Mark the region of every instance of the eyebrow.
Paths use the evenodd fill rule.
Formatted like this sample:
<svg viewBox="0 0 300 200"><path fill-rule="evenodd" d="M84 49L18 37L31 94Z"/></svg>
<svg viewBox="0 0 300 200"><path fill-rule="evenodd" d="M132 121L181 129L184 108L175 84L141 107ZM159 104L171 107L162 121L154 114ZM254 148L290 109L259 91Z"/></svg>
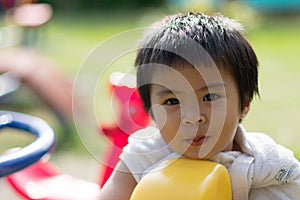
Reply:
<svg viewBox="0 0 300 200"><path fill-rule="evenodd" d="M217 88L222 87L226 88L226 84L222 82L215 82L217 83L213 83L206 86L202 87L198 89L196 89L196 91L207 90L209 90L211 88Z"/></svg>
<svg viewBox="0 0 300 200"><path fill-rule="evenodd" d="M216 82L218 83L213 83L209 85L199 88L194 91L198 92L196 91L206 90L210 90L212 88L226 87L226 84L222 83L220 83ZM181 93L175 90L171 90L167 88L166 88L159 90L156 94L156 96L162 96L172 94L179 93Z"/></svg>

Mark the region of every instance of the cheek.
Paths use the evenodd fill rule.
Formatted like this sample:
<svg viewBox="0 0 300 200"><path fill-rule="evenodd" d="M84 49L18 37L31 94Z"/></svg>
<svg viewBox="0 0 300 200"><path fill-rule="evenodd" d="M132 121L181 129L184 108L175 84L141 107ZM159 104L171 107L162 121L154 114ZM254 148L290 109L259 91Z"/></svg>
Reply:
<svg viewBox="0 0 300 200"><path fill-rule="evenodd" d="M154 120L157 127L158 128L161 130L165 125L167 120L167 113L163 106L156 104L155 104L151 106L150 111L151 112L153 113Z"/></svg>
<svg viewBox="0 0 300 200"><path fill-rule="evenodd" d="M239 122L239 111L238 106L234 105L229 102L229 103L224 104L221 106L215 107L215 109L212 109L211 112L207 112L209 113L208 119L209 119L208 133L214 135L215 139L216 137L216 142L225 141L231 140L234 134Z"/></svg>
<svg viewBox="0 0 300 200"><path fill-rule="evenodd" d="M209 122L209 128L215 132L218 130L218 132L221 132L225 123L226 119L228 119L228 113L229 115L227 108L229 107L223 102L219 103L215 104L217 105L212 105L205 113L206 116Z"/></svg>
<svg viewBox="0 0 300 200"><path fill-rule="evenodd" d="M226 117L224 121L223 130L223 135L230 140L233 139L234 134L235 134L236 129L239 123L240 116L240 112L238 106L234 106L232 103L232 105L228 105L226 113Z"/></svg>
<svg viewBox="0 0 300 200"><path fill-rule="evenodd" d="M157 126L160 130L162 136L164 140L168 143L172 141L175 137L178 132L178 130L180 126L180 117L175 113L171 113L165 110L165 115L164 117L160 116L157 116L161 119L156 122L157 124Z"/></svg>
<svg viewBox="0 0 300 200"><path fill-rule="evenodd" d="M224 147L228 146L231 142L232 144L239 122L239 112L237 108L236 107L232 107L230 111L227 112L226 119L224 122L222 133L220 139L222 142Z"/></svg>
<svg viewBox="0 0 300 200"><path fill-rule="evenodd" d="M238 123L240 116L240 110L238 102L232 101L225 101L220 103L219 103L216 105L211 107L211 109L209 113L209 117L212 123L213 122L222 125L224 125L228 123L233 123L237 121Z"/></svg>

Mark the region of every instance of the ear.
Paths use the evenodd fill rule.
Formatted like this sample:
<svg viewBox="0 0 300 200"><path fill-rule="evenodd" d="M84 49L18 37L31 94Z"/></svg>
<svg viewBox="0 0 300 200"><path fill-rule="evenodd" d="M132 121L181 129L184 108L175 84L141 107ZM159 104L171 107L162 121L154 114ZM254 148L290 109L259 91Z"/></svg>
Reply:
<svg viewBox="0 0 300 200"><path fill-rule="evenodd" d="M242 109L240 116L240 120L241 119L245 118L248 113L250 109L250 101L248 100L246 100L243 108Z"/></svg>

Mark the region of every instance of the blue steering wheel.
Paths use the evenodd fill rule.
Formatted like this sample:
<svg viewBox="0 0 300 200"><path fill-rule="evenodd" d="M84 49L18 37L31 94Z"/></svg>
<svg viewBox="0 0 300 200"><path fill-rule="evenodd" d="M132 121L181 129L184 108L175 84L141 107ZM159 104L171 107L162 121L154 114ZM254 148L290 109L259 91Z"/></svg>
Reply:
<svg viewBox="0 0 300 200"><path fill-rule="evenodd" d="M36 139L30 144L16 151L5 154L0 156L0 177L6 176L23 169L33 164L42 158L46 154L51 150L55 143L55 136L53 131L51 127L44 121L39 118L28 115L15 112L4 111L0 111L0 130L4 128L12 128L21 130L29 133L34 135Z"/></svg>

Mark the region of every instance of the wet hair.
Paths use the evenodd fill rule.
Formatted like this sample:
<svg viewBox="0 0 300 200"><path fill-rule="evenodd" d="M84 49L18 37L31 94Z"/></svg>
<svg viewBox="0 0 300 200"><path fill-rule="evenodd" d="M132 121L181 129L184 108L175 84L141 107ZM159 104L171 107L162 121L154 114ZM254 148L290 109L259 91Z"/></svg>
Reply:
<svg viewBox="0 0 300 200"><path fill-rule="evenodd" d="M179 66L210 66L212 60L218 68L229 70L238 87L241 109L243 109L247 101L251 102L255 94L259 96L258 85L258 61L254 50L244 36L245 31L241 24L234 20L225 17L219 14L210 15L206 15L202 13L189 13L183 14L184 13L168 16L153 24L145 33L143 38L141 39L135 62L137 69L137 85L141 99L145 109L148 113L151 107L150 95L151 87L151 80L156 70L153 70L160 64L175 68Z"/></svg>

